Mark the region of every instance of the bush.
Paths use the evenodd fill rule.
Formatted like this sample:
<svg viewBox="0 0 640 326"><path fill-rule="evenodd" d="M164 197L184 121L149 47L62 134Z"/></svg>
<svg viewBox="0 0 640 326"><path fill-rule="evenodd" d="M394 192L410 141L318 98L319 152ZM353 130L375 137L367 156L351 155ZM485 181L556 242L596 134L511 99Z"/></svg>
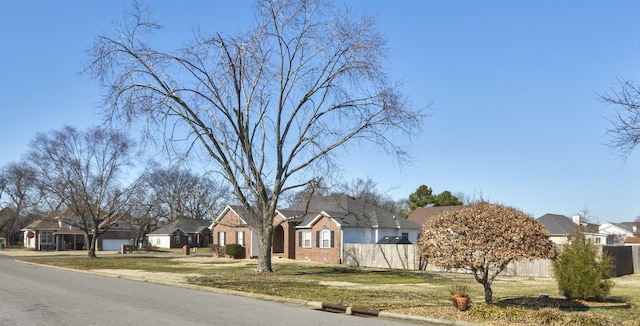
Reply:
<svg viewBox="0 0 640 326"><path fill-rule="evenodd" d="M225 251L226 255L231 256L235 259L237 259L242 258L243 254L243 248L241 245L237 244L227 244L225 247Z"/></svg>
<svg viewBox="0 0 640 326"><path fill-rule="evenodd" d="M214 257L224 257L225 253L225 251L224 246L221 246L217 244L211 244L210 247L212 253Z"/></svg>
<svg viewBox="0 0 640 326"><path fill-rule="evenodd" d="M563 313L556 308L544 308L539 310L534 313L534 318L536 322L540 325L552 325L560 323L563 319Z"/></svg>
<svg viewBox="0 0 640 326"><path fill-rule="evenodd" d="M611 259L605 256L598 258L597 249L596 245L586 240L585 236L583 232L578 232L571 243L565 246L563 251L553 263L554 275L558 283L559 289L563 295L569 299L596 300L604 300L609 293L614 283L609 279L612 275L613 266Z"/></svg>
<svg viewBox="0 0 640 326"><path fill-rule="evenodd" d="M610 317L608 316L598 314L578 313L574 313L576 314L571 314L569 318L565 321L564 325L577 326L611 326L618 325L618 323Z"/></svg>

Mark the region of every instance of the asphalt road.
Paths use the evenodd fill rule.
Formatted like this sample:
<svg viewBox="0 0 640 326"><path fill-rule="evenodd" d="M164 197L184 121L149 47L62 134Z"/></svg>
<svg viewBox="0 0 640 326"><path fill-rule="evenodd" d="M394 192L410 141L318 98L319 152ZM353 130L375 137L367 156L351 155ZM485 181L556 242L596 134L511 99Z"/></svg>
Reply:
<svg viewBox="0 0 640 326"><path fill-rule="evenodd" d="M409 325L405 322L375 318L367 318L324 312L305 307L206 291L109 277L16 262L14 257L4 256L0 251L0 325L32 326L45 325L178 325L332 325Z"/></svg>

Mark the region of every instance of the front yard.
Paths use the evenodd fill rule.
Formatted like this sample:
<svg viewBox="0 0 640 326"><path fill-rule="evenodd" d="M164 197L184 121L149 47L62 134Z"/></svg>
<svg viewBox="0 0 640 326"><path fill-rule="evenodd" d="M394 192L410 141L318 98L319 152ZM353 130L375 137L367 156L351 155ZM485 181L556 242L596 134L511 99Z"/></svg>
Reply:
<svg viewBox="0 0 640 326"><path fill-rule="evenodd" d="M142 257L133 255L92 258L76 257L36 258L23 259L31 262L92 271L109 275L170 284L186 284L310 301L317 301L369 309L381 310L440 318L470 321L494 325L536 325L546 322L559 325L640 325L640 275L632 275L614 279L616 284L611 293L611 302L599 303L577 303L571 307L561 305L555 280L543 278L499 277L493 284L494 299L500 304L492 306L484 305L483 288L470 275L445 273L361 268L273 259L274 273L266 275L253 273L256 266L256 260L235 260L206 257ZM472 309L460 313L452 306L449 298L448 287L454 284L468 284L471 288ZM542 295L551 297L543 303L538 298Z"/></svg>

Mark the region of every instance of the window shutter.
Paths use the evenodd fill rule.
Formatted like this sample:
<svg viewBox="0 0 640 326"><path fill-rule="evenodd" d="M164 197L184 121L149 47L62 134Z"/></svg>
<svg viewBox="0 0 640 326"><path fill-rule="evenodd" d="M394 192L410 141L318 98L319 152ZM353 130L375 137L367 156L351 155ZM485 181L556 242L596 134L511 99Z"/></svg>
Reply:
<svg viewBox="0 0 640 326"><path fill-rule="evenodd" d="M303 235L302 237L303 232L299 232L298 235L299 235L298 237L299 243L299 247L302 247L303 245Z"/></svg>
<svg viewBox="0 0 640 326"><path fill-rule="evenodd" d="M316 231L316 247L320 248L320 231Z"/></svg>
<svg viewBox="0 0 640 326"><path fill-rule="evenodd" d="M331 231L330 246L332 248L334 248L334 235L335 231Z"/></svg>

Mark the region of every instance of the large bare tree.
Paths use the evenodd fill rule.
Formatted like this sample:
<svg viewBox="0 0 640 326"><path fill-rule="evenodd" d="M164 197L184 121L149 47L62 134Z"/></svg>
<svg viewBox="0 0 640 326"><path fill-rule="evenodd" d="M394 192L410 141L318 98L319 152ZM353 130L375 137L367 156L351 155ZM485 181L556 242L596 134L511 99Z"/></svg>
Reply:
<svg viewBox="0 0 640 326"><path fill-rule="evenodd" d="M4 233L6 238L8 238L11 244L15 244L19 240L20 230L22 228L31 222L32 212L38 205L42 197L37 185L35 175L35 171L23 162L15 162L7 165L0 170L0 208L7 208L4 213L11 212L11 214L6 214L0 220L0 232Z"/></svg>
<svg viewBox="0 0 640 326"><path fill-rule="evenodd" d="M138 5L114 36L101 35L96 39L87 70L109 90L105 100L109 107L108 117L141 118L147 127L159 126L168 147L183 155L201 150L215 163L211 170L218 170L229 184L237 201L249 215L242 217L259 238L258 272L271 272L271 249L275 210L281 195L288 191L305 187L316 180L316 175L327 175L338 167L341 147L357 141L370 142L401 158L407 154L398 144L400 137L418 131L423 111L410 109L397 84L390 81L382 65L387 55L386 43L376 30L373 19L351 17L319 0L264 0L256 3L256 24L245 33L231 36L219 33L194 35L190 46L170 52L158 51L148 42L150 33L160 29Z"/></svg>
<svg viewBox="0 0 640 326"><path fill-rule="evenodd" d="M136 182L125 185L124 180L128 175L124 168L131 164L133 142L122 132L96 127L83 132L67 125L62 129L36 135L30 144L31 149L27 155L28 159L36 173L39 184L48 195L57 199L75 217L70 222L84 232L88 258L96 258L96 240L122 217L126 215L129 199Z"/></svg>
<svg viewBox="0 0 640 326"><path fill-rule="evenodd" d="M162 212L163 222L171 222L180 218L201 219L213 219L208 214L209 211L220 212L226 203L228 189L220 185L214 180L207 175L200 176L196 175L193 171L176 166L166 167L167 168L158 167L148 172L144 179L146 187L150 190L150 196L154 198L157 206Z"/></svg>
<svg viewBox="0 0 640 326"><path fill-rule="evenodd" d="M422 258L426 258L429 263L447 268L459 268L469 270L473 275L477 282L483 284L486 304L491 304L493 295L491 286L493 281L506 267L512 261L520 259L555 258L556 250L554 243L550 241L548 232L542 224L525 213L510 207L484 202L479 202L459 209L446 211L429 219L424 226L417 245L417 249Z"/></svg>

